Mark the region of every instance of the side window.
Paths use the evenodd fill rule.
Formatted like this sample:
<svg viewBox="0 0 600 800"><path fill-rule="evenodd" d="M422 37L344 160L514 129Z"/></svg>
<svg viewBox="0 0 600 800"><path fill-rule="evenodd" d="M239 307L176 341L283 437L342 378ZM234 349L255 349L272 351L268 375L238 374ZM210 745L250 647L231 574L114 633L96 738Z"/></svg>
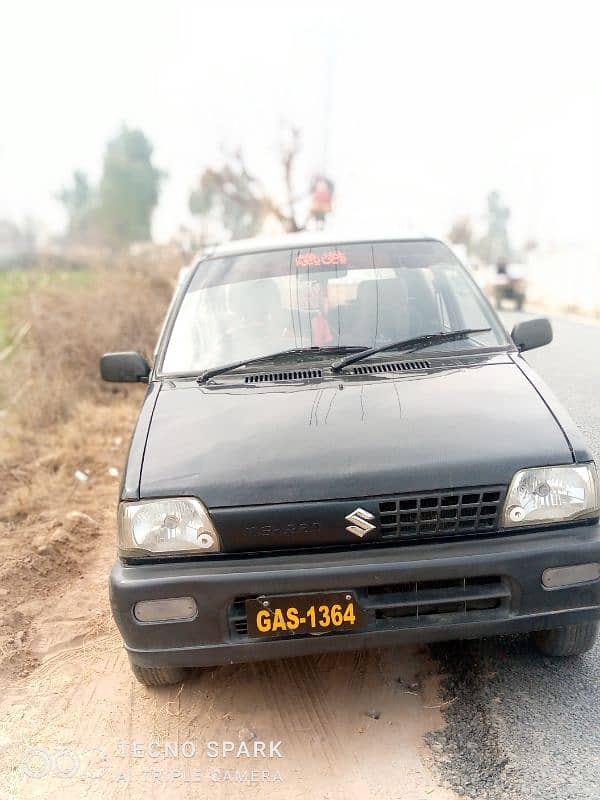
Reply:
<svg viewBox="0 0 600 800"><path fill-rule="evenodd" d="M418 306L421 312L426 318L414 335L450 330L452 326L452 320L448 305L444 297L443 289L436 276L430 268L416 271L421 274L414 277L419 279L417 287L419 291L416 297Z"/></svg>
<svg viewBox="0 0 600 800"><path fill-rule="evenodd" d="M461 326L469 328L477 328L489 326L490 322L481 304L477 295L468 281L468 278L460 268L450 267L445 270L445 275L451 290L456 299L458 308L462 317L460 321Z"/></svg>
<svg viewBox="0 0 600 800"><path fill-rule="evenodd" d="M435 296L438 313L441 324L441 330L446 331L452 329L449 312L442 293L436 289Z"/></svg>

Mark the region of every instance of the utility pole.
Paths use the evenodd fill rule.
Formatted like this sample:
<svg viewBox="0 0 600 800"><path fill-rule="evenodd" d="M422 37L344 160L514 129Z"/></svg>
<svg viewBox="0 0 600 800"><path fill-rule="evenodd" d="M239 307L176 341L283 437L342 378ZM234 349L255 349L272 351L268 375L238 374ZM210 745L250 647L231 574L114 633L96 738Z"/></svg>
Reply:
<svg viewBox="0 0 600 800"><path fill-rule="evenodd" d="M323 229L327 217L331 212L334 187L333 181L328 177L330 126L333 95L334 49L328 46L330 40L328 37L324 49L325 59L323 82L322 147L321 162L317 173L311 183L311 208L310 215L318 229Z"/></svg>

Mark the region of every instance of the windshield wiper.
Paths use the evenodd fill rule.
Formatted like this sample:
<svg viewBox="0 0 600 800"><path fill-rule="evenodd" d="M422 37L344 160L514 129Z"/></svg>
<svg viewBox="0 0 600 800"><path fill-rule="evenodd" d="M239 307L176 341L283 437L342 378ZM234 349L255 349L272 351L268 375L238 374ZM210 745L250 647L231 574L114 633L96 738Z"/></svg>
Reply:
<svg viewBox="0 0 600 800"><path fill-rule="evenodd" d="M474 334L488 332L492 329L488 328L470 329L465 329L454 331L440 332L423 335L409 339L401 340L365 350L346 357L332 363L331 368L333 372L338 372L346 366L364 359L372 355L389 350L396 349L406 351L427 347L438 343L454 341L467 338Z"/></svg>
<svg viewBox="0 0 600 800"><path fill-rule="evenodd" d="M274 359L286 356L309 354L313 353L318 354L324 353L365 351L369 348L358 346L316 346L312 347L298 348L289 349L265 355L249 358L207 369L197 379L197 383L205 383L208 379L217 375L231 371L244 366Z"/></svg>

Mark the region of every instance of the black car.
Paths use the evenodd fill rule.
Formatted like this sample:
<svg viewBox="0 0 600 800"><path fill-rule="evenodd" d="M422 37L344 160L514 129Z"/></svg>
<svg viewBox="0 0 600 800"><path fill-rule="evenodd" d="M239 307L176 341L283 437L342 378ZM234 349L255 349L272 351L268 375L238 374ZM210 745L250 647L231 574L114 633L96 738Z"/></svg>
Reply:
<svg viewBox="0 0 600 800"><path fill-rule="evenodd" d="M598 480L592 455L572 420L520 354L552 341L551 324L542 319L520 322L509 337L492 308L450 249L434 239L327 240L314 233L313 238L285 238L269 244L235 242L200 258L180 285L166 321L152 368L138 352L111 353L101 359L102 376L108 380L149 382L131 445L119 500L118 557L110 578L111 604L136 677L150 686L178 682L191 667L397 644L530 631L543 653L563 657L587 651L595 641L600 613L600 541Z"/></svg>

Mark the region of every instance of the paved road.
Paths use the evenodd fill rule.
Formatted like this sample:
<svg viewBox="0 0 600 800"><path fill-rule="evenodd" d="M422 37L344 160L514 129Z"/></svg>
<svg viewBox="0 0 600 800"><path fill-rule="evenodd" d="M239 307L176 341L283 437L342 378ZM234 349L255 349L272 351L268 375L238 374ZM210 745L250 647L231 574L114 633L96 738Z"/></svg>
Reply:
<svg viewBox="0 0 600 800"><path fill-rule="evenodd" d="M445 690L448 700L454 700L447 710L448 729L431 737L432 745L454 789L478 800L486 798L529 798L533 800L598 800L600 796L600 645L584 657L558 664L537 654L525 636L507 638L439 645L432 649L446 675ZM528 361L537 369L583 430L600 464L600 327L557 319L553 320L555 339L551 345L528 355ZM515 320L526 315L504 314L505 322L510 329Z"/></svg>

